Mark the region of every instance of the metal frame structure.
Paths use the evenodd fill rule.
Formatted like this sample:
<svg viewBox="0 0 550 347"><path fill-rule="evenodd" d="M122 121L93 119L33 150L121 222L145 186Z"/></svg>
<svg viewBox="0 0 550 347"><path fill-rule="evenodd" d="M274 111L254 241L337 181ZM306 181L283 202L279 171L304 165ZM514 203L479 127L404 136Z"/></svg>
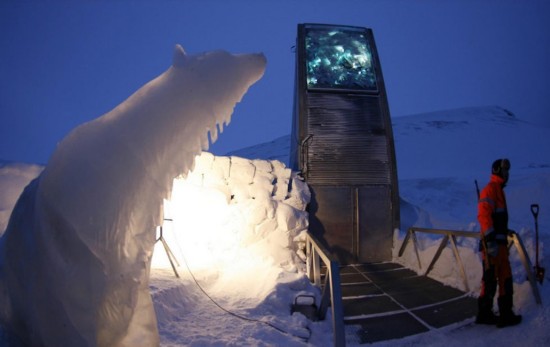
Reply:
<svg viewBox="0 0 550 347"><path fill-rule="evenodd" d="M453 230L433 229L410 227L399 251L398 256L402 256L410 240L412 239L415 253L421 270L422 266L418 250L416 232L444 235L442 240L424 275L427 276L439 258L443 250L450 240L454 255L459 265L460 270L466 290L470 291L467 281L466 272L459 253L456 242L456 237L466 237L480 239L480 232L457 231ZM532 271L533 267L520 237L517 233L513 232L508 235L509 247L515 246L525 270L533 292L537 304L542 305L542 301L536 281L535 276Z"/></svg>
<svg viewBox="0 0 550 347"><path fill-rule="evenodd" d="M159 232L159 236L156 239L155 243L159 241L161 241L167 255L169 261L174 273L177 278L180 278L175 266L174 263L175 262L179 268L180 265L175 256L168 245L168 244L164 238L163 233L163 224L158 227ZM165 218L164 221L172 221L174 220L170 219Z"/></svg>

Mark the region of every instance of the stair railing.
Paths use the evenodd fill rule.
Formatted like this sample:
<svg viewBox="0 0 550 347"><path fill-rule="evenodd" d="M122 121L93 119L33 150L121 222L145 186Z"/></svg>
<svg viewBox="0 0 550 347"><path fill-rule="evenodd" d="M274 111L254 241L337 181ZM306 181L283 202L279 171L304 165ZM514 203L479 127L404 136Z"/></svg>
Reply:
<svg viewBox="0 0 550 347"><path fill-rule="evenodd" d="M332 324L334 336L334 346L345 346L345 334L342 295L339 267L338 262L331 257L329 252L323 247L313 235L307 232L306 245L306 259L307 275L311 282L317 286L322 287L322 293L321 302L318 311L319 319L324 320L329 306L331 307L332 313ZM321 280L321 261L326 268L326 272L323 284Z"/></svg>
<svg viewBox="0 0 550 347"><path fill-rule="evenodd" d="M480 239L480 232L457 231L453 230L433 229L410 227L399 251L398 256L402 256L408 243L412 238L415 253L420 270L422 267L418 250L416 234L418 232L444 235L440 244L424 275L427 276L439 258L444 249L450 241L456 261L457 260L466 291L470 291L467 280L466 272L459 253L456 241L456 237L467 237ZM527 275L536 301L539 305L543 304L541 298L533 271L533 267L520 237L517 233L511 232L508 236L509 247L513 244L516 248Z"/></svg>

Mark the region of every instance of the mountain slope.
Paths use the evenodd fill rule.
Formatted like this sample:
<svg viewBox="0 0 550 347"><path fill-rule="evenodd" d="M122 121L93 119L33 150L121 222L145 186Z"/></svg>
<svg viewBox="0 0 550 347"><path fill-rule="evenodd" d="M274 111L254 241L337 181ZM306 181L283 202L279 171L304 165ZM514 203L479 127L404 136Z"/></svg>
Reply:
<svg viewBox="0 0 550 347"><path fill-rule="evenodd" d="M540 126L520 120L510 112L499 107L478 107L444 111L394 118L393 124L399 179L416 178L469 176L476 177L485 177L493 160L504 157L510 158L513 172L528 172L538 168L550 169L550 155L546 150L550 145L550 128Z"/></svg>
<svg viewBox="0 0 550 347"><path fill-rule="evenodd" d="M236 156L251 159L278 160L288 165L289 154L290 150L290 135L285 135L271 141L252 146L229 152L225 155L230 156Z"/></svg>

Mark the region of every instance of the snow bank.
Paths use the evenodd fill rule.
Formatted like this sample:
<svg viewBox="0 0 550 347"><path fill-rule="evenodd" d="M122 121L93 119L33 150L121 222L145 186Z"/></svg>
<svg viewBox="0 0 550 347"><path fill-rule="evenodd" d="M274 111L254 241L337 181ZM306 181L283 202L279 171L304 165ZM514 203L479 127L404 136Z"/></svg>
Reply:
<svg viewBox="0 0 550 347"><path fill-rule="evenodd" d="M179 44L174 51L173 64L167 71L148 83L110 112L73 130L58 146L47 166L40 176L29 184L17 202L5 233L0 242L0 320L28 345L75 346L150 346L158 344L157 324L149 290L150 263L155 240L155 227L162 222L162 201L171 191L173 178L191 169L195 156L208 147L208 131L214 142L220 129L229 122L234 107L250 86L263 76L266 61L262 54L234 55L221 51L188 56Z"/></svg>

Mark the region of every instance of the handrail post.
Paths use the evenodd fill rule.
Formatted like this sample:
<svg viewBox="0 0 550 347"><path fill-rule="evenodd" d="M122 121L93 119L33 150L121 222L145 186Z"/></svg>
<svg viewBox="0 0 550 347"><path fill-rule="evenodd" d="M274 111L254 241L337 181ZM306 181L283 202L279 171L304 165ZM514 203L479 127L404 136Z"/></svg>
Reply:
<svg viewBox="0 0 550 347"><path fill-rule="evenodd" d="M320 286L321 284L321 270L320 257L316 248L314 248L313 251L313 256L312 260L313 264L313 271L314 275L313 282L315 285Z"/></svg>
<svg viewBox="0 0 550 347"><path fill-rule="evenodd" d="M332 295L331 285L330 280L330 274L331 270L329 267L327 270L327 275L325 279L322 291L321 300L319 307L319 313L318 315L320 320L324 320L326 316L326 312L328 309Z"/></svg>
<svg viewBox="0 0 550 347"><path fill-rule="evenodd" d="M311 251L312 253L312 246L311 241L308 236L307 238L306 236L306 270L307 276L310 281L312 281L313 276L312 271L313 270L312 263L312 256Z"/></svg>
<svg viewBox="0 0 550 347"><path fill-rule="evenodd" d="M533 268L529 259L521 238L514 232L508 236L512 238L513 242L517 249L521 260L527 273L528 279L531 285L532 291L535 298L537 304L541 305L542 303L541 297L538 288L534 275L532 271Z"/></svg>
<svg viewBox="0 0 550 347"><path fill-rule="evenodd" d="M422 266L419 253L418 250L418 244L417 240L416 233L413 228L412 233L412 239L413 241L414 249L418 263L419 269L422 269Z"/></svg>
<svg viewBox="0 0 550 347"><path fill-rule="evenodd" d="M440 245L426 271L424 275L427 276L428 274L432 269L435 263L439 258L443 250L446 246L448 242L449 238L448 234L447 236L446 234L443 239L440 244Z"/></svg>
<svg viewBox="0 0 550 347"><path fill-rule="evenodd" d="M409 228L398 253L398 255L400 258L403 254L405 250L411 236L411 233L413 233L413 229L411 228Z"/></svg>
<svg viewBox="0 0 550 347"><path fill-rule="evenodd" d="M409 228L398 253L398 255L400 258L403 254L409 241L412 239L413 243L414 252L415 252L418 263L419 269L423 268L421 262L420 257L418 251L415 229L412 227L410 228Z"/></svg>
<svg viewBox="0 0 550 347"><path fill-rule="evenodd" d="M341 285L339 271L339 267L337 262L331 260L330 265L330 273L331 271L330 281L332 309L333 322L334 342L334 346L345 346L345 331L343 323L344 319Z"/></svg>
<svg viewBox="0 0 550 347"><path fill-rule="evenodd" d="M463 278L465 289L468 293L470 291L464 266L460 256L456 242L456 238L453 234L452 236L451 234L450 239L453 249L455 256L459 264L460 271Z"/></svg>

